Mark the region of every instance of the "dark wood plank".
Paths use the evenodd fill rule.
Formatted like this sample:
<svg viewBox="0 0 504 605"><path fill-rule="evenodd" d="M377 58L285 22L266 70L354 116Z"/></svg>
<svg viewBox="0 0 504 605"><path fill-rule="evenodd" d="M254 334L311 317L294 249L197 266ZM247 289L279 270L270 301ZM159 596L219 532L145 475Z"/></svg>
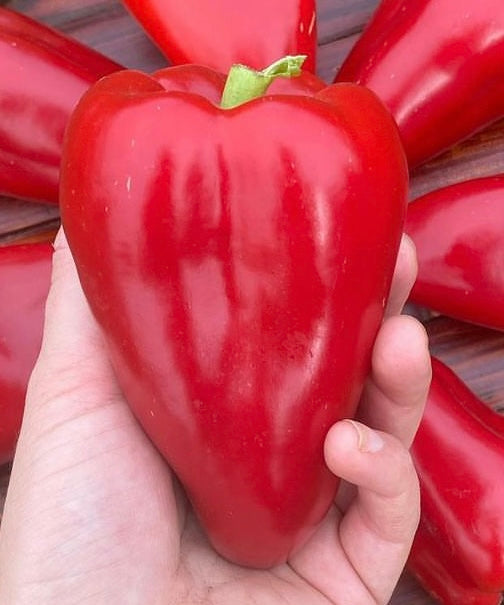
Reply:
<svg viewBox="0 0 504 605"><path fill-rule="evenodd" d="M430 321L426 324L432 352L453 369L470 387L478 396L497 411L504 412L504 333L483 328L443 317L439 317Z"/></svg>
<svg viewBox="0 0 504 605"><path fill-rule="evenodd" d="M27 234L46 229L55 226L59 221L59 210L55 205L33 203L5 198L0 198L0 245L23 239Z"/></svg>

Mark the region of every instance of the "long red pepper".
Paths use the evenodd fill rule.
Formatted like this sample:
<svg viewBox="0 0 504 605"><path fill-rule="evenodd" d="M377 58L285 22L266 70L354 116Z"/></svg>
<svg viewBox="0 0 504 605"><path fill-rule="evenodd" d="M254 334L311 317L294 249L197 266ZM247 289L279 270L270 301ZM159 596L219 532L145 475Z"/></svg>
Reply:
<svg viewBox="0 0 504 605"><path fill-rule="evenodd" d="M19 13L0 7L0 194L38 201L58 203L59 168L64 130L73 107L88 87L102 76L118 70L121 66L93 50Z"/></svg>
<svg viewBox="0 0 504 605"><path fill-rule="evenodd" d="M337 81L351 81L365 85L374 90L390 109L398 124L411 168L434 156L504 115L504 79L502 75L502 58L504 54L504 8L501 0L382 0L370 23L337 74Z"/></svg>
<svg viewBox="0 0 504 605"><path fill-rule="evenodd" d="M28 380L38 355L42 338L44 308L50 281L52 245L48 243L14 245L0 248L0 465L11 459L20 428Z"/></svg>
<svg viewBox="0 0 504 605"><path fill-rule="evenodd" d="M458 319L504 331L504 175L466 181L428 193L409 205L405 229L416 244L419 266L418 277L411 294L412 301Z"/></svg>
<svg viewBox="0 0 504 605"><path fill-rule="evenodd" d="M457 567L450 562L449 557L440 556L437 538L433 535L429 535L419 528L415 537L414 545L409 564L411 570L426 590L442 605L501 605L502 601L500 593L494 592L482 592L466 579L458 577Z"/></svg>
<svg viewBox="0 0 504 605"><path fill-rule="evenodd" d="M419 476L422 495L422 515L409 562L410 567L427 589L437 597L443 605L498 605L504 587L504 516L502 512L504 501L504 442L503 417L494 412L475 396L461 380L443 363L432 358L433 377L425 412L412 448L412 453Z"/></svg>
<svg viewBox="0 0 504 605"><path fill-rule="evenodd" d="M317 37L316 32L316 13L314 0L256 0L252 2L247 0L123 0L124 4L128 7L166 56L175 64L198 63L226 73L233 64L239 63L259 69L286 55L306 54L307 59L303 68L314 72Z"/></svg>

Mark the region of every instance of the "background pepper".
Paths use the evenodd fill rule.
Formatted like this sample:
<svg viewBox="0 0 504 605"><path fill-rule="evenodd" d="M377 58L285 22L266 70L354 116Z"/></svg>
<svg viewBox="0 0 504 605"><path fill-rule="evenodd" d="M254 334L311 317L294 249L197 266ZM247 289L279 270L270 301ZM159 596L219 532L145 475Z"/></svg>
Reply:
<svg viewBox="0 0 504 605"><path fill-rule="evenodd" d="M281 56L305 54L308 58L303 68L314 72L317 39L316 30L316 13L314 0L277 0L273 3L269 0L257 0L253 2L240 0L144 0L122 0L168 58L175 64L194 63L205 65L222 72L226 73L233 64L239 63L258 69L270 64Z"/></svg>
<svg viewBox="0 0 504 605"><path fill-rule="evenodd" d="M412 453L420 480L422 499L421 519L408 564L428 590L435 594L443 605L499 604L504 586L504 517L502 513L504 498L504 444L503 419L479 400L449 368L436 358L432 358L433 378L424 415L412 447Z"/></svg>
<svg viewBox="0 0 504 605"><path fill-rule="evenodd" d="M382 0L371 21L337 73L336 81L351 81L370 87L385 102L395 118L400 130L410 167L417 166L504 115L504 80L502 76L502 58L504 54L504 12L501 0L420 0Z"/></svg>
<svg viewBox="0 0 504 605"><path fill-rule="evenodd" d="M504 174L464 182L433 191L409 204L405 229L416 244L419 268L418 277L409 298L414 302L453 317L495 329L504 330Z"/></svg>
<svg viewBox="0 0 504 605"><path fill-rule="evenodd" d="M482 592L462 573L460 578L460 569L447 557L439 551L436 535L431 535L420 529L415 536L414 549L410 557L410 568L428 593L441 605L502 605L502 593L494 592Z"/></svg>
<svg viewBox="0 0 504 605"><path fill-rule="evenodd" d="M51 262L53 247L48 243L29 244L0 247L0 465L8 461L12 458L21 423L28 380L39 353L42 337L44 310L50 282Z"/></svg>
<svg viewBox="0 0 504 605"><path fill-rule="evenodd" d="M57 203L59 171L63 134L70 114L77 101L89 86L102 76L122 68L121 66L93 50L25 16L0 6L0 194L37 201Z"/></svg>

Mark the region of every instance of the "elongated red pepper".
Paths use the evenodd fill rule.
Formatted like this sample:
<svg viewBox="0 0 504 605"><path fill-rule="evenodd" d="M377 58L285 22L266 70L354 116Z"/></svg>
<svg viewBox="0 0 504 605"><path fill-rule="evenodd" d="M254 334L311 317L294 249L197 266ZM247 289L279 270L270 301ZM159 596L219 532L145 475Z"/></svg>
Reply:
<svg viewBox="0 0 504 605"><path fill-rule="evenodd" d="M195 63L205 65L222 72L226 73L233 64L239 63L259 69L282 56L303 54L308 56L303 68L314 72L317 40L316 29L316 13L314 0L277 0L273 3L269 0L257 0L253 2L240 0L144 0L122 0L168 58L175 64Z"/></svg>
<svg viewBox="0 0 504 605"><path fill-rule="evenodd" d="M427 589L438 597L443 605L499 605L504 587L504 517L502 510L504 499L504 441L503 418L480 401L450 369L437 359L432 358L433 378L424 415L412 448L412 453L419 476L422 495L422 508L421 519L409 561L410 567Z"/></svg>
<svg viewBox="0 0 504 605"><path fill-rule="evenodd" d="M42 338L44 309L50 282L52 247L50 243L31 244L0 247L0 465L12 458L21 423L28 380L36 361L40 348Z"/></svg>
<svg viewBox="0 0 504 605"><path fill-rule="evenodd" d="M70 114L76 103L89 86L102 76L118 70L121 66L79 43L21 14L0 7L0 194L38 201L57 203L60 159L63 134Z"/></svg>
<svg viewBox="0 0 504 605"><path fill-rule="evenodd" d="M440 553L438 540L436 536L427 532L420 528L417 532L409 564L410 569L424 587L436 600L440 605L502 605L502 595L497 592L483 592L462 574L461 578L460 570L450 557Z"/></svg>
<svg viewBox="0 0 504 605"><path fill-rule="evenodd" d="M264 567L278 564L309 537L332 503L337 484L323 460L323 440L333 422L354 412L369 365L372 344L381 320L401 235L407 187L407 168L396 125L372 91L353 85L336 85L309 95L267 94L253 99L228 84L243 76L254 84L270 77L239 67L228 78L220 108L200 95L168 92L155 79L137 72L121 72L102 79L83 97L70 121L62 165L62 218L86 296L106 336L119 381L136 416L180 478L211 541L221 554L243 564ZM98 242L88 229L100 231Z"/></svg>
<svg viewBox="0 0 504 605"><path fill-rule="evenodd" d="M502 58L504 54L504 13L502 0L388 0L382 0L373 18L337 74L337 81L351 81L368 86L378 94L392 112L399 127L410 167L414 167L448 148L504 115L504 80L502 76Z"/></svg>
<svg viewBox="0 0 504 605"><path fill-rule="evenodd" d="M458 319L504 331L504 174L460 183L431 192L411 203L408 208L406 231L416 244L419 266L418 277L411 294L412 301Z"/></svg>

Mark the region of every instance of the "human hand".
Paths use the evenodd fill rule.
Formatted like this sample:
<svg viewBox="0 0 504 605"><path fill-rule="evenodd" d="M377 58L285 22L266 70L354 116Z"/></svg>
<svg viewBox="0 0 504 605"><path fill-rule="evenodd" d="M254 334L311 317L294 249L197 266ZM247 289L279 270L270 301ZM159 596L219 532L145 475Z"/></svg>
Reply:
<svg viewBox="0 0 504 605"><path fill-rule="evenodd" d="M103 339L82 293L70 252L63 237L57 238L52 285L48 302L42 351L31 380L0 533L0 603L15 604L163 605L212 603L218 605L273 604L308 605L375 605L387 602L403 568L416 527L419 511L418 482L407 450L419 422L431 375L425 332L416 320L398 315L415 276L414 250L408 240L403 241L385 320L377 338L373 355L373 369L360 404L358 420L382 432L373 431L358 422L340 421L330 431L326 440L326 461L331 470L346 480L333 507L311 540L284 565L267 571L245 569L225 561L211 548L198 525L178 483L132 415L117 384L107 356Z"/></svg>

